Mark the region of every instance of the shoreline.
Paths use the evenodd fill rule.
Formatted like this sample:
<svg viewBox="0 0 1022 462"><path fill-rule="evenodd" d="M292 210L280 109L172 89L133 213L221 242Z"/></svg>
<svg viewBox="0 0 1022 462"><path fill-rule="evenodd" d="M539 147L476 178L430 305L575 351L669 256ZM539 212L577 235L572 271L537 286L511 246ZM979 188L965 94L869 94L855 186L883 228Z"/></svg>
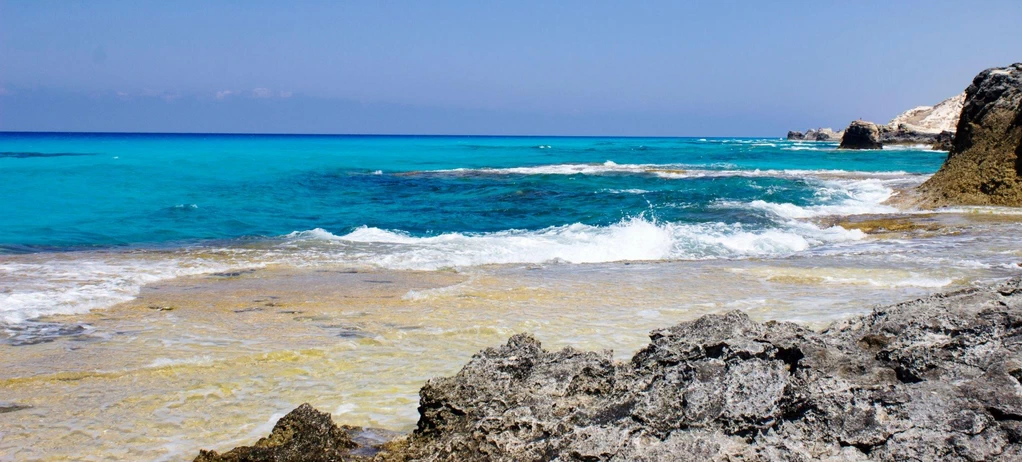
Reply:
<svg viewBox="0 0 1022 462"><path fill-rule="evenodd" d="M0 388L15 406L32 406L3 414L13 426L0 443L35 448L45 454L60 455L72 444L86 445L98 454L117 454L129 447L134 459L193 457L195 447L220 448L223 443L247 444L266 433L274 420L304 401L335 415L334 420L407 432L414 426L416 393L427 378L452 374L478 350L501 343L514 333L533 332L550 348L613 349L619 361L641 348L650 329L740 308L755 320L794 320L820 330L836 320L860 314L864 303L891 303L946 287L961 287L1018 269L963 267L945 272L937 261L863 260L858 264L840 255L810 254L801 256L728 260L489 266L454 272L269 267L257 270L180 278L147 285L135 300L106 309L45 320L67 328L41 343L7 348ZM869 245L900 246L905 236L867 237ZM40 418L74 424L76 429L46 429L33 422ZM1013 265L1022 260L1020 253L998 257ZM994 222L995 229L1016 229L1016 219L1007 224ZM118 430L124 438L101 433L102 429ZM908 242L926 243L933 239L909 237ZM968 245L956 253L967 260ZM950 235L953 243L969 236Z"/></svg>
<svg viewBox="0 0 1022 462"><path fill-rule="evenodd" d="M838 322L818 333L792 323L756 323L739 311L707 316L650 333L651 342L628 361L614 361L609 353L566 349L548 352L531 334L515 334L504 346L482 350L454 376L430 379L420 392L419 421L413 433L370 440L351 438L372 429L333 426L329 417L304 404L278 422L269 438L223 453L201 450L196 462L239 460L308 460L325 457L334 460L536 460L556 457L577 460L651 460L670 455L680 460L827 458L837 460L1022 458L1022 346L1014 339L1022 334L1022 277L1016 276L1000 283L942 293L873 309L871 313Z"/></svg>

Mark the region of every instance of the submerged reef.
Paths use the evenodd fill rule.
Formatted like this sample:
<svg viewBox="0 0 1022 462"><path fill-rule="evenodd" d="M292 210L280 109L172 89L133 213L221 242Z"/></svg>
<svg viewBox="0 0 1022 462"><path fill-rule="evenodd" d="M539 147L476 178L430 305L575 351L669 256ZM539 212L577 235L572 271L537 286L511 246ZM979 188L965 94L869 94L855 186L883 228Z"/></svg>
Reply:
<svg viewBox="0 0 1022 462"><path fill-rule="evenodd" d="M610 351L586 352L570 348L547 352L531 334L516 334L505 345L479 352L456 376L432 379L421 389L418 427L409 435L385 441L354 439L363 429L335 426L328 417L305 404L281 420L268 439L222 454L204 450L195 461L455 460L459 461L762 460L1021 460L1022 448L1022 277L998 284L949 292L872 310L870 314L840 322L820 333L790 322L755 322L739 311L710 315L652 332L651 343L626 362L613 361Z"/></svg>
<svg viewBox="0 0 1022 462"><path fill-rule="evenodd" d="M948 157L941 169L919 188L928 206L959 205L981 205L1022 206L1022 62L1007 67L988 69L978 74L966 91L966 99Z"/></svg>

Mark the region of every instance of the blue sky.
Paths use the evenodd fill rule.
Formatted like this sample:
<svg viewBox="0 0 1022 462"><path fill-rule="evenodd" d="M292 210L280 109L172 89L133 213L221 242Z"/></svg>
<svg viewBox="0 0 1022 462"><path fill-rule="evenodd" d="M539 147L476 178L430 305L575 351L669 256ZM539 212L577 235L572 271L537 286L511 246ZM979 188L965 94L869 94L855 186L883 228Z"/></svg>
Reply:
<svg viewBox="0 0 1022 462"><path fill-rule="evenodd" d="M0 130L217 132L499 134L725 136L783 135L788 129L844 125L858 117L882 122L915 105L932 104L963 90L981 69L1022 61L1022 1L694 2L562 1L558 2L238 1L201 2L0 0Z"/></svg>

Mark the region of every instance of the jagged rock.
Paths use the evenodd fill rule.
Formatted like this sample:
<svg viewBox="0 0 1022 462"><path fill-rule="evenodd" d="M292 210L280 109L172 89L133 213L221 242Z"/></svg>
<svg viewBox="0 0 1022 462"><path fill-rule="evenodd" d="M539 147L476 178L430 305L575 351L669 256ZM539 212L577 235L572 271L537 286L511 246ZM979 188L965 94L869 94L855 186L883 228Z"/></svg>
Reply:
<svg viewBox="0 0 1022 462"><path fill-rule="evenodd" d="M548 352L529 334L514 335L505 345L478 353L456 376L429 380L420 393L419 421L415 432L386 446L373 460L486 461L782 461L1021 460L1022 450L1022 279L1017 278L998 285L961 290L885 307L816 332L789 322L756 323L740 311L708 316L651 333L651 343L626 362L615 362L610 352L585 352L570 348Z"/></svg>
<svg viewBox="0 0 1022 462"><path fill-rule="evenodd" d="M905 125L900 125L895 127L887 126L881 126L877 128L880 130L879 138L882 145L896 144L911 145L933 145L937 140L939 134L916 131Z"/></svg>
<svg viewBox="0 0 1022 462"><path fill-rule="evenodd" d="M419 426L399 453L412 460L888 460L1014 460L1022 455L1022 286L1018 278L995 288L962 290L883 308L817 333L792 323L756 323L740 312L707 316L652 333L652 343L626 363L613 363L609 352L546 351L529 335L516 335L505 346L480 352L457 376L432 380L422 389Z"/></svg>
<svg viewBox="0 0 1022 462"><path fill-rule="evenodd" d="M840 141L843 132L836 132L829 128L819 128L817 129L808 129L805 133L797 131L789 131L787 135L787 140L812 141Z"/></svg>
<svg viewBox="0 0 1022 462"><path fill-rule="evenodd" d="M932 150L949 151L952 149L955 132L951 131L942 131L936 138L932 146Z"/></svg>
<svg viewBox="0 0 1022 462"><path fill-rule="evenodd" d="M951 150L941 169L919 188L927 206L956 205L985 205L1022 206L1022 62L1007 67L987 69L978 75L966 91L966 98Z"/></svg>
<svg viewBox="0 0 1022 462"><path fill-rule="evenodd" d="M306 402L279 420L268 437L262 438L252 446L239 447L222 454L212 451L202 450L194 462L310 462L355 461L370 460L375 451L365 451L366 447L356 441L352 436L362 432L361 428L345 426L339 427L334 424L329 414L318 411Z"/></svg>
<svg viewBox="0 0 1022 462"><path fill-rule="evenodd" d="M876 124L869 122L858 120L852 122L844 132L844 135L841 140L840 149L882 149L882 142L880 138L880 129Z"/></svg>
<svg viewBox="0 0 1022 462"><path fill-rule="evenodd" d="M808 130L806 134L806 140L815 141L838 141L842 138L842 133L833 131L831 128L821 128L814 130Z"/></svg>

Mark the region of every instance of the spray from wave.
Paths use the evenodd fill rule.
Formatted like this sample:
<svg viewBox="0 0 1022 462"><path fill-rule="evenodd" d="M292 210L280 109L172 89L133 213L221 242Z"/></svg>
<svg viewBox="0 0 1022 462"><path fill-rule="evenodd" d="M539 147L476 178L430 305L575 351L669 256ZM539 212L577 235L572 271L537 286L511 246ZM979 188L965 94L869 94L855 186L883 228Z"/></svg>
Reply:
<svg viewBox="0 0 1022 462"><path fill-rule="evenodd" d="M609 226L574 224L532 231L514 230L478 234L450 233L427 237L421 237L370 227L361 227L341 237L320 229L292 233L287 236L290 242L317 241L351 248L351 253L342 250L338 253L363 263L394 269L430 270L447 267L462 267L491 264L566 263L595 263L621 261L700 259L784 255L804 250L817 245L861 239L864 235L858 230L850 231L840 227L822 228L810 223L792 223L778 229L748 229L740 224L710 223L688 224L660 223L640 217L625 220Z"/></svg>

